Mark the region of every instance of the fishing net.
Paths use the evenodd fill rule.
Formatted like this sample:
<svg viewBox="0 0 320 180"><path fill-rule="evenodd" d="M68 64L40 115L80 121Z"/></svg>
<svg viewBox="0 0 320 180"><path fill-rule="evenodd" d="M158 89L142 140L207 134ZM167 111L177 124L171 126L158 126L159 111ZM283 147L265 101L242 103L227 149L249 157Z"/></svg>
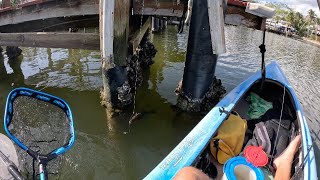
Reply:
<svg viewBox="0 0 320 180"><path fill-rule="evenodd" d="M64 111L60 108L50 103L42 101L32 97L26 96L17 96L13 103L13 114L11 122L8 127L9 131L21 142L31 150L42 155L46 155L68 143L70 136L70 130L68 118ZM20 164L20 168L28 178L36 178L38 171L38 162L20 148L17 147ZM47 167L49 178L58 174L62 163L62 156L58 156L58 157L49 162Z"/></svg>

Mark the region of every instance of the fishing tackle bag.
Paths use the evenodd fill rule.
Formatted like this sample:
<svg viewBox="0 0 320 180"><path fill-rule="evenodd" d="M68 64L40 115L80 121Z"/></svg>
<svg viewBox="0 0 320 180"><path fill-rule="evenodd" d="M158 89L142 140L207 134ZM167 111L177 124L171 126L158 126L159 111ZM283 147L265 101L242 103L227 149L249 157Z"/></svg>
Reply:
<svg viewBox="0 0 320 180"><path fill-rule="evenodd" d="M220 164L224 164L228 159L238 155L241 151L243 146L245 135L245 134L247 127L247 122L246 120L241 118L236 112L232 112L226 120L222 123L217 132L216 136L213 137L210 142L210 149L211 153L213 156Z"/></svg>

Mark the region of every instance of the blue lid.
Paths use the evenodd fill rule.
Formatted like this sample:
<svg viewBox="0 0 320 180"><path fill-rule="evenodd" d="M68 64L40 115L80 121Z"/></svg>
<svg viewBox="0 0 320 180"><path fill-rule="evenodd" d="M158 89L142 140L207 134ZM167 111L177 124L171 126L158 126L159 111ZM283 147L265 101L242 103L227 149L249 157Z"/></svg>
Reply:
<svg viewBox="0 0 320 180"><path fill-rule="evenodd" d="M237 165L245 165L249 167L255 172L257 180L264 180L264 175L260 168L255 167L252 163L248 162L247 161L244 157L238 156L233 158L232 158L227 161L224 166L223 170L226 175L228 180L237 180L237 179L234 173L234 170Z"/></svg>

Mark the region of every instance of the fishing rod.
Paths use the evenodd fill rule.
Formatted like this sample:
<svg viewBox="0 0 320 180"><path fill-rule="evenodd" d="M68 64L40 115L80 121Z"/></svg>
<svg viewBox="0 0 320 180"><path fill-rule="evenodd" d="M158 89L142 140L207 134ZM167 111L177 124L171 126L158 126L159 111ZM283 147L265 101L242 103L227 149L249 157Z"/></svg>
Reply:
<svg viewBox="0 0 320 180"><path fill-rule="evenodd" d="M266 53L265 40L266 30L264 30L263 33L263 41L261 45L259 46L260 52L262 56L261 69L261 86L260 88L262 91L263 87L266 77L265 61L265 51Z"/></svg>
<svg viewBox="0 0 320 180"><path fill-rule="evenodd" d="M294 173L290 180L294 179L300 172L303 168L304 170L304 167L307 161L306 160L310 153L313 148L314 148L315 141L311 136L312 142L312 144L308 147L306 155L303 157L303 163L300 164L297 171ZM320 133L320 129L315 136L317 137ZM293 161L294 163L297 159L297 158Z"/></svg>

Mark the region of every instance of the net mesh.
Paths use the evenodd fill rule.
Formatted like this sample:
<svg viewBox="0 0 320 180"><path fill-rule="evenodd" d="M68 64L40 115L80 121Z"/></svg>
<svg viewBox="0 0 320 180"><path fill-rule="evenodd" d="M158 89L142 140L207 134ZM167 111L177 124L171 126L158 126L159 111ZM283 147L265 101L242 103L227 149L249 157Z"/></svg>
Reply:
<svg viewBox="0 0 320 180"><path fill-rule="evenodd" d="M30 149L40 154L45 155L66 144L69 140L70 135L69 132L69 122L64 111L55 105L31 97L23 96L18 96L13 103L13 116L9 127L9 131L21 141L25 145ZM38 166L37 161L35 161L25 152L17 147L19 156L20 167L28 177L35 176L38 170ZM62 162L61 156L48 163L47 169L50 177L50 174L58 174L59 168Z"/></svg>

